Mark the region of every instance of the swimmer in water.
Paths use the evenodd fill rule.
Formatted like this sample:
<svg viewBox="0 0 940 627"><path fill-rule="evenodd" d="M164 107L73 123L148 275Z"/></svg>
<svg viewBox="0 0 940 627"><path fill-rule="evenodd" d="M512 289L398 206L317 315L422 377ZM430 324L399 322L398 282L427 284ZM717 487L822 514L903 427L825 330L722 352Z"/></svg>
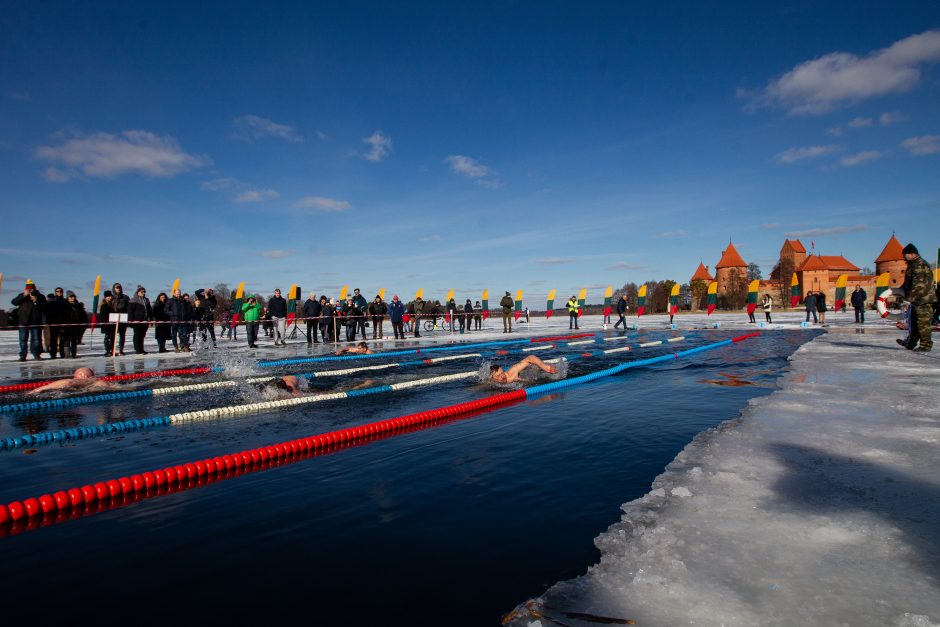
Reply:
<svg viewBox="0 0 940 627"><path fill-rule="evenodd" d="M490 366L490 379L495 382L506 384L517 381L524 370L531 365L536 367L547 373L552 374L557 373L557 368L550 366L534 355L530 355L525 358L516 364L505 370L496 365Z"/></svg>
<svg viewBox="0 0 940 627"><path fill-rule="evenodd" d="M340 350L335 353L336 355L359 354L373 354L375 351L370 350L366 342L359 342L356 346L344 348Z"/></svg>
<svg viewBox="0 0 940 627"><path fill-rule="evenodd" d="M298 396L300 393L300 385L296 376L292 375L285 375L263 383L259 386L262 391L270 389L271 390L288 392L292 396Z"/></svg>
<svg viewBox="0 0 940 627"><path fill-rule="evenodd" d="M28 394L31 395L53 391L107 389L114 389L119 386L97 379L93 370L87 367L80 367L74 371L72 379L66 379L54 381L29 391Z"/></svg>

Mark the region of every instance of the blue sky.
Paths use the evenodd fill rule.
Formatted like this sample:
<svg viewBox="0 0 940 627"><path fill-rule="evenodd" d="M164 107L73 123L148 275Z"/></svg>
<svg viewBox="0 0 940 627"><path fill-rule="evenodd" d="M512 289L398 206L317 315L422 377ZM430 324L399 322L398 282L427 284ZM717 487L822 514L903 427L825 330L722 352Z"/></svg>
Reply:
<svg viewBox="0 0 940 627"><path fill-rule="evenodd" d="M801 238L824 254L844 254L860 266L870 265L892 232L928 252L940 243L940 4L926 2L741 4L501 2L481 3L65 3L7 2L0 20L0 259L5 301L28 275L46 292L56 285L77 288L84 299L94 275L157 292L180 276L184 290L238 280L263 293L292 284L335 295L342 284L411 295L420 286L437 298L453 287L461 298L522 288L534 304L552 287L562 296L586 285L596 301L604 285L651 279L687 280L700 260L713 267L730 238L768 273L786 236Z"/></svg>

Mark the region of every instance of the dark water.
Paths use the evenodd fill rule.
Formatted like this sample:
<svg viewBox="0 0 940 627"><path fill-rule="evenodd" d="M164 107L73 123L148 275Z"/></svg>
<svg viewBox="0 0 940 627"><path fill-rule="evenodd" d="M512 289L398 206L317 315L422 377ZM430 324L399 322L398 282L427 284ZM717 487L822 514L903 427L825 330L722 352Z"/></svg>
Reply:
<svg viewBox="0 0 940 627"><path fill-rule="evenodd" d="M423 430L0 539L0 559L5 566L0 595L7 617L22 613L41 622L55 622L56 615L37 610L38 598L59 608L96 607L106 615L94 619L137 624L270 621L354 625L497 625L501 614L556 581L579 575L599 557L591 540L619 517L619 505L645 493L653 479L698 432L736 416L749 398L770 393L789 356L811 334L776 332L736 345L659 366L633 370L557 395ZM0 453L0 503L39 494L490 395L494 390L465 383L311 405L300 409L43 447L28 455L21 450ZM0 436L107 420L142 417L226 404L230 392L75 408L72 413L0 418ZM666 350L656 347L632 353L572 362L570 377ZM370 374L384 382L474 369L479 361L448 363L396 375ZM734 333L706 332L674 349L726 339ZM714 385L730 379L754 385ZM663 336L640 334L638 342Z"/></svg>

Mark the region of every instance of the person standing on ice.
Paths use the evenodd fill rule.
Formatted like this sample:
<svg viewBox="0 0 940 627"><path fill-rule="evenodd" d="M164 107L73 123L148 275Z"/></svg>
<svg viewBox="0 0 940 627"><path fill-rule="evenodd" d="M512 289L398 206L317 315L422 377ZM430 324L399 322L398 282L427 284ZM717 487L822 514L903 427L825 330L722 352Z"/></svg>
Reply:
<svg viewBox="0 0 940 627"><path fill-rule="evenodd" d="M118 314L127 314L129 310L130 301L127 295L123 293L123 289L120 283L114 283L112 287L113 300L112 301L111 311ZM117 336L116 340L118 343L117 354L123 356L127 327L128 323L119 323L117 326Z"/></svg>
<svg viewBox="0 0 940 627"><path fill-rule="evenodd" d="M815 292L810 291L805 294L804 301L806 316L806 322L809 322L810 315L812 314L814 324L818 322L816 306L816 299Z"/></svg>
<svg viewBox="0 0 940 627"><path fill-rule="evenodd" d="M31 280L27 280L24 291L13 298L11 302L16 308L18 326L20 351L19 356L19 361L26 361L27 349L37 361L42 359L41 330L46 299Z"/></svg>
<svg viewBox="0 0 940 627"><path fill-rule="evenodd" d="M315 297L315 293L311 292L308 298L304 303L302 309L302 315L306 323L306 330L307 344L318 343L317 334L317 330L320 324L321 304Z"/></svg>
<svg viewBox="0 0 940 627"><path fill-rule="evenodd" d="M472 324L474 309L471 300L467 299L463 308L464 314L465 323L466 331L470 333Z"/></svg>
<svg viewBox="0 0 940 627"><path fill-rule="evenodd" d="M383 328L384 317L388 311L388 306L380 296L376 295L374 301L370 303L368 309L373 330L373 339L381 339L384 337ZM363 338L365 336L363 331Z"/></svg>
<svg viewBox="0 0 940 627"><path fill-rule="evenodd" d="M366 338L366 315L368 312L368 304L365 298L362 296L359 288L354 288L353 302L360 313L361 314L358 320L358 333L362 338Z"/></svg>
<svg viewBox="0 0 940 627"><path fill-rule="evenodd" d="M241 311L244 316L245 325L249 348L257 348L257 339L259 322L261 315L261 307L254 296L250 296L242 306Z"/></svg>
<svg viewBox="0 0 940 627"><path fill-rule="evenodd" d="M146 354L144 347L144 342L147 331L149 327L149 322L153 320L153 309L149 300L146 296L146 289L142 286L138 285L134 298L130 301L128 309L128 319L131 324L133 337L132 341L134 346L135 354L140 355Z"/></svg>
<svg viewBox="0 0 940 627"><path fill-rule="evenodd" d="M512 329L512 311L514 303L510 295L510 291L506 291L504 297L500 300L500 304L504 329L504 333L511 333Z"/></svg>
<svg viewBox="0 0 940 627"><path fill-rule="evenodd" d="M902 251L907 264L905 275L904 291L907 299L912 305L914 309L911 319L911 331L915 326L919 337L919 347L912 349L916 352L929 352L932 348L932 322L934 314L934 305L937 301L933 276L933 271L927 263L920 257L918 249L910 242Z"/></svg>
<svg viewBox="0 0 940 627"><path fill-rule="evenodd" d="M413 303L414 323L413 321L414 337L416 338L420 337L420 329L421 317L423 316L425 309L425 303L419 295Z"/></svg>
<svg viewBox="0 0 940 627"><path fill-rule="evenodd" d="M826 320L825 320L827 308L826 301L826 295L824 291L820 291L815 293L816 301L816 308L819 314L819 322L824 325Z"/></svg>
<svg viewBox="0 0 940 627"><path fill-rule="evenodd" d="M850 300L855 313L855 324L864 324L864 310L867 298L867 292L857 284L851 296Z"/></svg>
<svg viewBox="0 0 940 627"><path fill-rule="evenodd" d="M569 316L569 330L574 329L579 329L578 322L578 304L577 299L573 294L567 302L566 306ZM624 319L624 328L626 328L626 324Z"/></svg>
<svg viewBox="0 0 940 627"><path fill-rule="evenodd" d="M405 308L403 304L399 299L398 294L394 295L392 300L388 307L388 313L393 330L395 339L405 339L403 324L403 319L405 312Z"/></svg>
<svg viewBox="0 0 940 627"><path fill-rule="evenodd" d="M617 303L618 322L614 326L615 329L619 327L619 325L623 325L624 330L626 330L626 323L625 314L628 309L627 298L626 294L623 294Z"/></svg>
<svg viewBox="0 0 940 627"><path fill-rule="evenodd" d="M286 329L287 301L282 297L280 289L274 289L274 295L267 301L267 308L272 320L274 331L274 340L275 345L286 345Z"/></svg>
<svg viewBox="0 0 940 627"><path fill-rule="evenodd" d="M773 297L769 294L765 294L762 300L762 308L765 315L765 319L768 324L772 323L771 315L773 304Z"/></svg>
<svg viewBox="0 0 940 627"><path fill-rule="evenodd" d="M482 330L482 306L479 300L475 302L474 309L474 330Z"/></svg>

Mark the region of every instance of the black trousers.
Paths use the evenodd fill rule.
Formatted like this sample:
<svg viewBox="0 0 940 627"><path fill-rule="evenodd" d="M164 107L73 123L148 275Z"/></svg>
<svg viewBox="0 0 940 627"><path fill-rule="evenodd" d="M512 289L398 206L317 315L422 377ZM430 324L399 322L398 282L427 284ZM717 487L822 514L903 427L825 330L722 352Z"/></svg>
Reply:
<svg viewBox="0 0 940 627"><path fill-rule="evenodd" d="M125 338L128 324L118 324L118 352L121 353L123 352L125 344Z"/></svg>
<svg viewBox="0 0 940 627"><path fill-rule="evenodd" d="M767 323L771 323L772 321L771 316L771 312L767 311L765 311L765 318Z"/></svg>
<svg viewBox="0 0 940 627"><path fill-rule="evenodd" d="M383 316L377 315L372 315L371 318L373 329L373 339L384 337L383 328ZM363 329L363 337L365 337L365 333Z"/></svg>
<svg viewBox="0 0 940 627"><path fill-rule="evenodd" d="M864 308L854 307L855 317L855 323L864 323Z"/></svg>
<svg viewBox="0 0 940 627"><path fill-rule="evenodd" d="M626 328L626 321L625 317L623 313L618 313L618 321L615 325L615 329L619 327L622 324L625 330Z"/></svg>
<svg viewBox="0 0 940 627"><path fill-rule="evenodd" d="M314 320L306 320L306 336L308 344L319 341L317 338L318 321Z"/></svg>
<svg viewBox="0 0 940 627"><path fill-rule="evenodd" d="M391 322L393 329L395 339L405 339L404 330L402 321L395 322Z"/></svg>
<svg viewBox="0 0 940 627"><path fill-rule="evenodd" d="M247 322L245 324L247 334L248 344L250 346L256 345L258 336L258 331L259 323L255 321Z"/></svg>
<svg viewBox="0 0 940 627"><path fill-rule="evenodd" d="M810 310L806 310L806 322L808 322L811 314L812 314L813 319L814 323L818 322L817 311L814 309Z"/></svg>
<svg viewBox="0 0 940 627"><path fill-rule="evenodd" d="M144 353L144 340L149 326L145 323L133 324L133 340L132 338L135 353L140 354Z"/></svg>
<svg viewBox="0 0 940 627"><path fill-rule="evenodd" d="M65 338L69 332L68 327L64 328L53 325L54 326L50 326L50 341L49 350L50 356L54 358L58 355L62 357L66 357L66 343Z"/></svg>
<svg viewBox="0 0 940 627"><path fill-rule="evenodd" d="M569 314L569 329L579 329L578 322L578 317L576 312Z"/></svg>
<svg viewBox="0 0 940 627"><path fill-rule="evenodd" d="M348 320L346 326L346 339L351 342L355 341L357 329L360 323L356 320Z"/></svg>

